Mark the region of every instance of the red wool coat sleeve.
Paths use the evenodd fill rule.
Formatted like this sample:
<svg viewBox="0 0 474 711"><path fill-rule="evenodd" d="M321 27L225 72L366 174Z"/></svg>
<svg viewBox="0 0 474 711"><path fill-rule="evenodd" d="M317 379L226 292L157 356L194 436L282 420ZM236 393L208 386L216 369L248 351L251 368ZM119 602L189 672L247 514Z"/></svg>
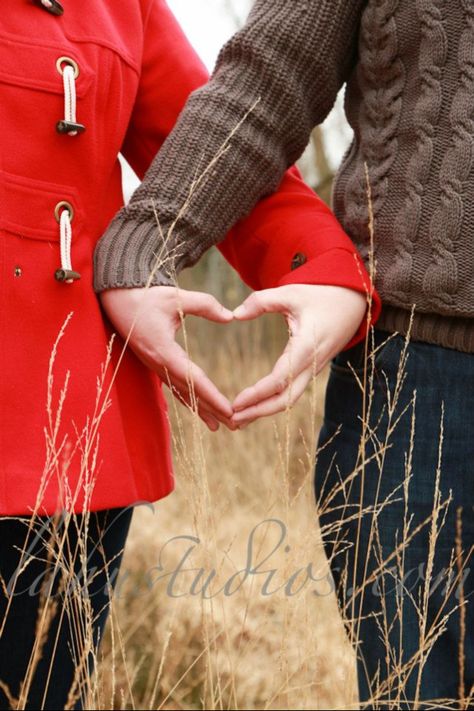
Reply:
<svg viewBox="0 0 474 711"><path fill-rule="evenodd" d="M278 191L258 204L250 216L236 225L219 247L220 251L238 272L245 283L255 290L293 284L313 284L338 286L352 289L367 295L370 306L369 318L363 321L355 335L345 346L345 351L365 338L369 326L376 322L381 312L381 300L373 285L362 260L350 239L329 208L302 179L297 168L293 167L285 175ZM303 264L291 270L292 261L297 256L302 257Z"/></svg>
<svg viewBox="0 0 474 711"><path fill-rule="evenodd" d="M260 202L249 217L239 222L219 245L220 251L248 285L255 290L295 283L326 284L350 288L372 296L370 324L375 323L381 311L381 302L372 285L364 265L353 244L329 209L303 181L297 169L293 168L286 173L278 191ZM123 147L123 154L141 179L147 168L172 129L190 93L208 80L208 73L164 0L155 0L150 6L146 24L141 80L132 118ZM350 347L365 337L368 323L364 320L356 335L345 348ZM299 255L304 263L296 269L291 269L294 256Z"/></svg>

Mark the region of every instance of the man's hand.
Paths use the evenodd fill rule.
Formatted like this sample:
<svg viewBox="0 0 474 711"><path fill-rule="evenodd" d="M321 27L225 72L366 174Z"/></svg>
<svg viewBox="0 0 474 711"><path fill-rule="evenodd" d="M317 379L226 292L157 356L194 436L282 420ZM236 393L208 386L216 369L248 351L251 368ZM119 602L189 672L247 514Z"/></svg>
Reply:
<svg viewBox="0 0 474 711"><path fill-rule="evenodd" d="M332 286L294 284L252 293L245 302L234 311L235 318L239 320L254 319L265 313L278 312L285 316L290 334L289 342L270 375L266 376L254 385L245 389L238 395L233 404L234 414L232 421L240 428L259 418L275 414L294 404L303 393L313 375L320 371L330 359L343 349L356 333L367 310L367 297L353 290Z"/></svg>
<svg viewBox="0 0 474 711"><path fill-rule="evenodd" d="M129 339L128 344L144 364L158 374L162 381L169 386L174 395L184 404L198 411L199 415L212 431L218 430L220 421L235 430L230 420L233 412L230 402L216 387L201 368L191 361L188 355L178 344L174 338L182 325L183 317L190 314L224 324L233 320L233 314L210 295L167 286L157 286L148 288L124 289L111 289L100 293L101 302L110 320L124 340Z"/></svg>

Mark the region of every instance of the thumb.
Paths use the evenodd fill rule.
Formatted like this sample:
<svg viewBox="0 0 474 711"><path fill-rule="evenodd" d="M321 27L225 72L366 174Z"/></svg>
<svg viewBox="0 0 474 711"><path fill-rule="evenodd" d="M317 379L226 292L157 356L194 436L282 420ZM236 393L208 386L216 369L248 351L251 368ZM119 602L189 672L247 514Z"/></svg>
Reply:
<svg viewBox="0 0 474 711"><path fill-rule="evenodd" d="M248 320L257 318L265 313L280 312L284 309L281 299L277 297L276 289L269 289L252 293L243 303L234 310L233 315L238 320Z"/></svg>
<svg viewBox="0 0 474 711"><path fill-rule="evenodd" d="M234 317L232 312L221 304L216 298L211 295L202 292L188 291L182 291L180 294L180 306L185 314L193 315L213 321L217 322L226 323L232 321Z"/></svg>

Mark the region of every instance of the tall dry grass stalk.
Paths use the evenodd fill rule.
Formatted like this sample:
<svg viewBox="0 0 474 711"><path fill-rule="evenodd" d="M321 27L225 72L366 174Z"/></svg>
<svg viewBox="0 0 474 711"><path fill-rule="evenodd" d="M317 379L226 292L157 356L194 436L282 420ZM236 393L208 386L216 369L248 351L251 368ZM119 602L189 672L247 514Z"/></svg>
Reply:
<svg viewBox="0 0 474 711"><path fill-rule="evenodd" d="M411 411L412 431L404 480L386 499L378 498L357 516L371 516L369 547L378 555L376 571L367 570L363 584L346 579L345 584L356 588L343 612L349 634L345 634L321 541L313 490L315 439L321 423L327 370L318 375L298 405L273 419L256 423L244 431L208 433L193 408L183 409L170 399L177 486L176 493L152 507L138 506L116 590L106 638L98 653L92 635L93 611L82 586L74 586L76 560L80 561L86 575L86 541L89 529L87 502L94 485L100 453L100 424L110 404L113 379L105 380L111 363L111 345L98 378L96 406L81 431L72 431L69 439L57 440L69 375L55 397L54 362L67 322L53 350L48 385L46 444L47 457L37 503L52 475L62 481L64 506L69 510L82 488L87 494L80 525L78 550L68 550L66 531L79 523L74 513L49 523L44 535L52 577L59 573L59 588L42 587L35 645L18 699L3 685L12 708L23 709L54 616L65 616L71 626L76 674L67 705L71 709L80 697L86 708L212 709L357 708L354 650L358 649L364 594L377 577L393 569L396 580L404 580L406 547L423 526L430 532L425 586L420 599L414 600L407 588L400 592L394 621L384 607L378 630L386 645L385 664L391 669L386 680L370 679L374 707L389 696L395 709L403 702L403 680L415 671L420 682L431 647L443 633L451 610L441 609L435 620L428 621L427 606L433 578L436 544L450 501L442 499L440 484L444 423L440 423L439 460L432 514L415 528L408 512L418 393L401 413L398 407L407 365L407 347L402 351L395 388L387 386L388 426L382 436L372 427L375 351L367 340L364 375L353 374L365 396L359 459L352 474L317 504L321 513L329 510L336 496L359 477L363 484L368 461L365 452L370 441L381 483L386 454L401 416ZM234 394L269 371L277 354L261 341L261 322L228 328L206 325L206 334L221 346L208 350L200 339L201 327L191 318L184 325L184 345L226 393ZM403 653L403 640L395 650L390 644L390 630L395 622L402 624L405 601L418 606L421 647L408 662ZM406 503L399 546L385 559L380 543L379 514L399 497ZM462 550L462 532L459 527L445 599L461 579L471 554ZM81 459L81 477L75 491L68 486L68 465L78 451ZM345 547L340 525L323 532ZM465 689L461 673L462 704L467 708L473 692ZM215 162L194 183L189 200ZM33 533L38 527L36 515L26 522ZM369 557L356 540L357 555ZM463 668L463 648L459 649L459 666ZM61 597L59 592L71 589L73 594ZM369 229L374 236L373 213ZM226 141L219 156L229 148Z"/></svg>

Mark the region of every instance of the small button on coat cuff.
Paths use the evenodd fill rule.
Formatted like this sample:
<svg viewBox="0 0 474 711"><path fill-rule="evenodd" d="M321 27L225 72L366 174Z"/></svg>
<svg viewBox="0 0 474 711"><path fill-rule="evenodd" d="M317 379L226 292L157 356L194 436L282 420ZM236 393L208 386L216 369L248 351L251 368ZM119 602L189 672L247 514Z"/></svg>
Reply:
<svg viewBox="0 0 474 711"><path fill-rule="evenodd" d="M35 4L48 12L53 15L60 16L64 14L64 8L58 0L48 0L48 2L42 2L42 0L34 0Z"/></svg>
<svg viewBox="0 0 474 711"><path fill-rule="evenodd" d="M291 270L294 270L303 265L307 262L307 256L303 253L300 252L295 254L291 262Z"/></svg>

